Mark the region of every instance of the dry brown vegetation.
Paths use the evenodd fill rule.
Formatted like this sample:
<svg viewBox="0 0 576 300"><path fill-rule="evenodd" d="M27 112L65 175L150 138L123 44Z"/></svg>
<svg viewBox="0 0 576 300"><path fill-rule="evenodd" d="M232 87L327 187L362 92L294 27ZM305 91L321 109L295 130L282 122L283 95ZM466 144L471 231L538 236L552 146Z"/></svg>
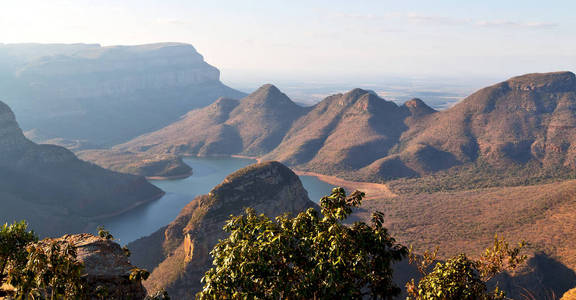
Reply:
<svg viewBox="0 0 576 300"><path fill-rule="evenodd" d="M463 252L475 254L493 239L494 234L500 234L510 239L525 240L529 243L529 248L535 251L544 251L557 258L570 267L576 269L576 228L576 186L575 179L562 182L531 186L503 187L451 192L424 193L369 200L363 204L363 209L356 214L361 218L368 218L371 211L378 210L385 211L387 216L387 225L398 239L405 244L414 246L416 251L422 251L440 247L440 255L446 257Z"/></svg>

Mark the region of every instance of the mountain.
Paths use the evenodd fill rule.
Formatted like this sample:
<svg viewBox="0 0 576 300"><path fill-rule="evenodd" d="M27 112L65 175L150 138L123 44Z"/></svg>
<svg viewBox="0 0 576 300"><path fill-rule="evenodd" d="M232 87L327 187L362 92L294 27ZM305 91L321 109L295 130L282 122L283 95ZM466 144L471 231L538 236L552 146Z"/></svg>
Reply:
<svg viewBox="0 0 576 300"><path fill-rule="evenodd" d="M150 293L164 287L174 299L192 299L201 288L201 278L211 265L212 261L209 253L219 239L225 238L225 232L221 229L230 215L240 215L246 207L252 207L258 212L273 217L286 212L296 214L315 204L310 201L298 177L287 167L277 162L264 162L241 169L230 175L207 195L198 196L184 208L176 219L166 227L149 236L129 244L132 254L132 260L135 264L154 270L144 285Z"/></svg>
<svg viewBox="0 0 576 300"><path fill-rule="evenodd" d="M410 122L415 122L435 112L419 99L414 99L401 106L378 97L373 92L357 89L344 94L333 95L313 107L303 108L297 105L272 85L264 85L249 96L239 101L222 98L206 108L191 111L179 121L157 131L143 135L128 142L114 147L112 150L137 153L211 156L226 155L238 155L261 156L265 159L274 159L298 168L329 173L335 170L346 170L359 169L384 156L394 147ZM86 159L104 166L102 157L85 156Z"/></svg>
<svg viewBox="0 0 576 300"><path fill-rule="evenodd" d="M220 83L218 70L205 62L202 56L191 45L178 43L160 43L134 46L113 46L103 47L92 44L0 44L0 97L14 108L26 130L36 129L38 135L44 139L61 138L68 140L82 140L99 145L112 145L167 125L177 120L184 113L192 109L205 106L221 96L240 97L245 95Z"/></svg>
<svg viewBox="0 0 576 300"><path fill-rule="evenodd" d="M299 106L293 102L273 85L268 84L261 87L253 93L239 101L225 98L220 98L210 106L189 112L181 120L155 132L143 135L127 143L113 147L122 151L144 151L148 153L167 153L179 155L224 155L239 154L256 156L265 154L277 147L296 119L302 116L307 110Z"/></svg>
<svg viewBox="0 0 576 300"><path fill-rule="evenodd" d="M502 166L535 162L544 167L574 167L576 163L576 137L573 132L576 121L576 77L571 71L541 74L530 74L513 78L501 83L482 89L468 97L450 109L433 115L423 121L419 126L415 126L405 133L399 144L400 153L405 154L411 148L420 146L431 147L453 157L459 164L481 160L495 166ZM422 168L434 169L432 160L422 162Z"/></svg>
<svg viewBox="0 0 576 300"><path fill-rule="evenodd" d="M62 147L51 145L39 145L27 139L23 134L10 108L0 101L0 207L0 223L24 219L42 235L51 235L81 231L100 217L115 214L160 197L164 193L141 177L113 172L78 159L73 153Z"/></svg>
<svg viewBox="0 0 576 300"><path fill-rule="evenodd" d="M328 174L338 170L354 170L359 169L379 158L387 155L399 140L400 136L407 128L404 120L409 117L418 117L422 114L434 111L430 108L413 107L414 114L407 106L399 106L394 103L380 98L372 92L359 89L355 89L347 93L330 96L314 106L312 110L297 121L284 138L279 146L270 153L264 156L264 159L274 159L302 169Z"/></svg>
<svg viewBox="0 0 576 300"><path fill-rule="evenodd" d="M400 106L379 97L374 92L358 89L330 96L314 106L306 108L299 107L273 86L265 85L243 100L220 99L208 107L190 112L179 121L157 131L147 134L115 147L116 151L153 154L216 156L221 155L241 155L258 156L265 160L277 160L297 169L338 176L359 181L378 181L402 178L428 178L419 181L419 185L427 182L450 189L476 185L483 187L503 184L514 185L539 182L555 178L573 178L576 165L576 135L572 130L576 125L576 76L569 71L518 76L478 91L451 108L443 111L435 111L419 99L413 99Z"/></svg>

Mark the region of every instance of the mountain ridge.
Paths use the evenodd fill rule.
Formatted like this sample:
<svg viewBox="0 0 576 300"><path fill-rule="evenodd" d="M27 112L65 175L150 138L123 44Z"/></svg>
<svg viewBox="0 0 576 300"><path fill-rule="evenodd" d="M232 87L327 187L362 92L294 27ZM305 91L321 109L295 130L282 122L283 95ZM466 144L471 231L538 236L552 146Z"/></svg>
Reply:
<svg viewBox="0 0 576 300"><path fill-rule="evenodd" d="M2 221L9 222L22 219L28 220L41 235L50 235L68 232L79 232L86 228L94 220L104 215L111 215L162 196L163 192L149 183L142 177L118 173L107 170L79 159L70 150L54 145L38 145L27 139L23 134L9 106L0 101L0 203L3 208L0 214Z"/></svg>
<svg viewBox="0 0 576 300"><path fill-rule="evenodd" d="M131 46L102 46L95 44L28 44L0 45L0 96L18 113L21 124L26 131L36 129L44 139L36 142L57 138L69 140L85 140L92 144L108 146L129 140L141 134L158 129L178 120L183 111L205 106L218 97L241 97L246 95L223 84L220 80L220 71L204 61L203 56L191 45L183 43L157 43Z"/></svg>
<svg viewBox="0 0 576 300"><path fill-rule="evenodd" d="M179 121L158 131L147 134L124 144L115 146L114 150L159 154L208 156L235 155L257 156L265 160L278 160L298 170L338 176L357 181L377 182L402 178L425 177L460 167L482 170L474 166L482 165L491 170L504 170L524 166L549 174L559 167L564 175L576 167L576 135L571 131L576 125L576 76L570 72L526 74L480 89L449 109L437 112L420 99L412 99L401 105L382 99L372 92L356 88L346 93L331 95L312 107L300 108L274 86L265 85L238 102L230 101L229 109L225 112L216 104L190 112ZM283 107L279 109L269 103L275 103ZM216 120L208 117L217 112ZM282 120L275 124L271 120Z"/></svg>

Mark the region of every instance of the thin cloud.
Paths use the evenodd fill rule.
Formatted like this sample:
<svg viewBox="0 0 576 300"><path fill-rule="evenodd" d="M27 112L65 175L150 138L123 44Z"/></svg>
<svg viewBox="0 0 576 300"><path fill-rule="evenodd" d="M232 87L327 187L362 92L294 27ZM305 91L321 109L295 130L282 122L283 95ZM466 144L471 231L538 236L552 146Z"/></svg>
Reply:
<svg viewBox="0 0 576 300"><path fill-rule="evenodd" d="M502 28L519 29L523 28L528 29L549 29L557 27L558 23L540 22L520 22L505 20L476 20L435 15L430 15L415 13L405 13L393 12L381 15L369 14L339 14L335 17L342 18L372 20L387 20L392 18L399 19L403 19L413 23L447 26L472 26L490 28Z"/></svg>

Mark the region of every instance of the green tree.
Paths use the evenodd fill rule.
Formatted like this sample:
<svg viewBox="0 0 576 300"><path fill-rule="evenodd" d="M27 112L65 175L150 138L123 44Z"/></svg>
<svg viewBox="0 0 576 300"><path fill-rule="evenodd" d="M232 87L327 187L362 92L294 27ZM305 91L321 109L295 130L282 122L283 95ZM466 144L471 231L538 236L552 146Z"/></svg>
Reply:
<svg viewBox="0 0 576 300"><path fill-rule="evenodd" d="M84 267L82 263L78 261L75 247L68 242L55 240L44 240L40 242L29 244L26 248L27 254L27 261L23 269L13 269L9 270L9 283L16 288L16 299L80 299L85 294L82 276Z"/></svg>
<svg viewBox="0 0 576 300"><path fill-rule="evenodd" d="M21 221L8 225L6 222L0 229L0 287L6 282L8 269L22 269L26 265L27 257L26 247L29 243L36 242L38 239L36 235L33 231L28 231L26 221Z"/></svg>
<svg viewBox="0 0 576 300"><path fill-rule="evenodd" d="M431 272L427 272L428 267L435 261L437 250L433 253L425 252L423 256L417 256L410 251L410 261L416 264L423 277L416 286L414 279L406 285L409 296L408 299L419 300L430 299L447 300L470 299L488 300L497 299L506 299L505 293L496 287L493 291L488 291L487 282L499 273L508 270L514 269L526 260L526 256L519 253L526 243L523 242L513 248L504 240L495 236L493 246L486 249L482 256L477 260L472 260L463 253L444 262L437 262Z"/></svg>
<svg viewBox="0 0 576 300"><path fill-rule="evenodd" d="M407 248L396 243L383 226L383 214L378 212L373 214L371 225L359 221L350 226L342 223L362 201L364 193L356 191L348 197L343 188L334 188L331 195L321 199L321 216L313 207L295 217L284 215L272 220L262 214L258 215L250 208L243 215L231 217L223 228L230 236L219 242L212 251L214 267L207 271L203 278L204 288L197 296L202 299L243 298L254 299L327 299L360 298L368 295L374 298L389 299L399 294L401 290L392 283L393 272L391 266L392 262L399 261L407 255Z"/></svg>

